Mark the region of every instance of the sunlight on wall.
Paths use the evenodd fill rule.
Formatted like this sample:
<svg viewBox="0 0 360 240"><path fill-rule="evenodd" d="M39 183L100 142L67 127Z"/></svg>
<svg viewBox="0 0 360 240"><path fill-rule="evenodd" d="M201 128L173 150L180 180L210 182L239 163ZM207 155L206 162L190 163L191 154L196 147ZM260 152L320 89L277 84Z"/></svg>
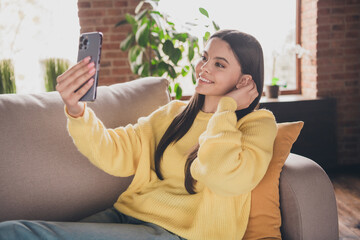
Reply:
<svg viewBox="0 0 360 240"><path fill-rule="evenodd" d="M80 29L77 11L77 0L0 0L0 59L12 59L14 63L17 92L21 93L40 92L45 91L43 76L44 69L42 68L41 61L51 57L68 59L72 63L76 62L77 49L77 45Z"/></svg>
<svg viewBox="0 0 360 240"><path fill-rule="evenodd" d="M296 1L294 0L231 0L212 1L206 0L184 0L180 1L176 0L167 0L159 2L159 8L170 15L174 17L173 21L177 24L184 24L196 18L203 18L199 12L198 8L203 7L208 11L210 18L216 22L222 29L236 29L250 34L257 38L263 48L265 67L265 82L270 82L272 77L272 65L274 53L283 55L283 59L277 59L276 75L282 75L283 80L287 82L289 90L295 88L296 77L295 76L295 54L286 51L295 47L296 13ZM189 79L184 93L192 94L193 86ZM192 33L199 37L203 36L203 29L196 28Z"/></svg>

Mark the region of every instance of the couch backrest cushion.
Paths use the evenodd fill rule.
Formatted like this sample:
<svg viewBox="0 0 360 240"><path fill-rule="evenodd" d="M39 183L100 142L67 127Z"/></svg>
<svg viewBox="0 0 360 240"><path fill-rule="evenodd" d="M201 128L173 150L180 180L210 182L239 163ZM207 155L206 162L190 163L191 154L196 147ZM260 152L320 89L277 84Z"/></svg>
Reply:
<svg viewBox="0 0 360 240"><path fill-rule="evenodd" d="M35 219L59 221L76 220L111 206L119 195L127 186L132 178L116 178L106 174L96 168L84 157L78 152L66 130L66 120L62 101L57 91L48 93L0 95L0 126L1 130L0 143L0 221L15 219ZM168 80L161 78L146 78L124 83L99 87L97 101L88 104L107 127L111 128L137 122L138 117L148 115L156 109L170 101L168 90Z"/></svg>

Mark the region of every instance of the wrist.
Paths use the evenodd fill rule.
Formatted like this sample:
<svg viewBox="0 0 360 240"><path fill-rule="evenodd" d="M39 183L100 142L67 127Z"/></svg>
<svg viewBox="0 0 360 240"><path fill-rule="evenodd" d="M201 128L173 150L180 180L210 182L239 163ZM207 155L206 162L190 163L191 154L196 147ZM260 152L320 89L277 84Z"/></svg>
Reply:
<svg viewBox="0 0 360 240"><path fill-rule="evenodd" d="M75 118L82 117L84 115L85 107L85 103L78 103L78 105L74 108L70 108L67 106L65 106L66 111L71 117Z"/></svg>

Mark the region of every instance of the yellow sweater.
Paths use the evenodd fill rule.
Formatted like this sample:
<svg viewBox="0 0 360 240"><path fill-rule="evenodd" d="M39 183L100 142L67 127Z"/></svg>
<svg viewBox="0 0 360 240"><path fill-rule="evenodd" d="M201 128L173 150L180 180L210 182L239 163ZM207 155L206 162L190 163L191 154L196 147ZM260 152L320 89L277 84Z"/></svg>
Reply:
<svg viewBox="0 0 360 240"><path fill-rule="evenodd" d="M161 164L161 171L165 180L159 180L154 170L154 157L155 149L161 138L175 116L184 109L185 103L178 101L173 101L157 110L147 117L140 118L136 124L114 129L106 129L90 108L86 107L84 114L81 118L71 118L68 114L68 130L80 152L86 156L97 167L114 176L127 176L134 175L134 179L126 191L122 193L114 205L116 209L123 213L141 220L154 223L182 237L189 239L209 240L216 239L241 239L245 232L249 217L251 198L251 190L258 184L265 174L272 155L273 144L277 130L273 114L266 110L257 110L237 121L235 113L236 103L231 97L223 97L220 101L216 113L205 113L200 111L192 126L185 136L175 144L171 145L165 150ZM201 143L198 154L191 167L191 175L197 180L196 187L197 194L189 195L184 186L184 167L187 156L197 143Z"/></svg>

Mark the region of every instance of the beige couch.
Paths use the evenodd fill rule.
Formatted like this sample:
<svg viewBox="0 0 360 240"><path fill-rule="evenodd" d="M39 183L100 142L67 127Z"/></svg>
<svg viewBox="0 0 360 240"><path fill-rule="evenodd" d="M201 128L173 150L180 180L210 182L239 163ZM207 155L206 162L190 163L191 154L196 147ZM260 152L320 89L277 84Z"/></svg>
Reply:
<svg viewBox="0 0 360 240"><path fill-rule="evenodd" d="M66 130L66 118L63 111L63 104L57 92L22 95L0 95L0 221L16 219L31 219L61 221L74 221L104 209L110 207L120 194L130 182L132 178L118 178L107 175L90 164L88 160L78 152ZM282 229L283 239L292 239L325 240L338 239L338 222L336 204L332 185L326 174L316 163L309 159L295 154L290 154L282 172L280 182L281 211L283 220ZM139 117L147 115L170 100L167 89L168 85L167 80L159 78L148 78L106 87L99 87L97 101L89 104L108 128L135 122Z"/></svg>

